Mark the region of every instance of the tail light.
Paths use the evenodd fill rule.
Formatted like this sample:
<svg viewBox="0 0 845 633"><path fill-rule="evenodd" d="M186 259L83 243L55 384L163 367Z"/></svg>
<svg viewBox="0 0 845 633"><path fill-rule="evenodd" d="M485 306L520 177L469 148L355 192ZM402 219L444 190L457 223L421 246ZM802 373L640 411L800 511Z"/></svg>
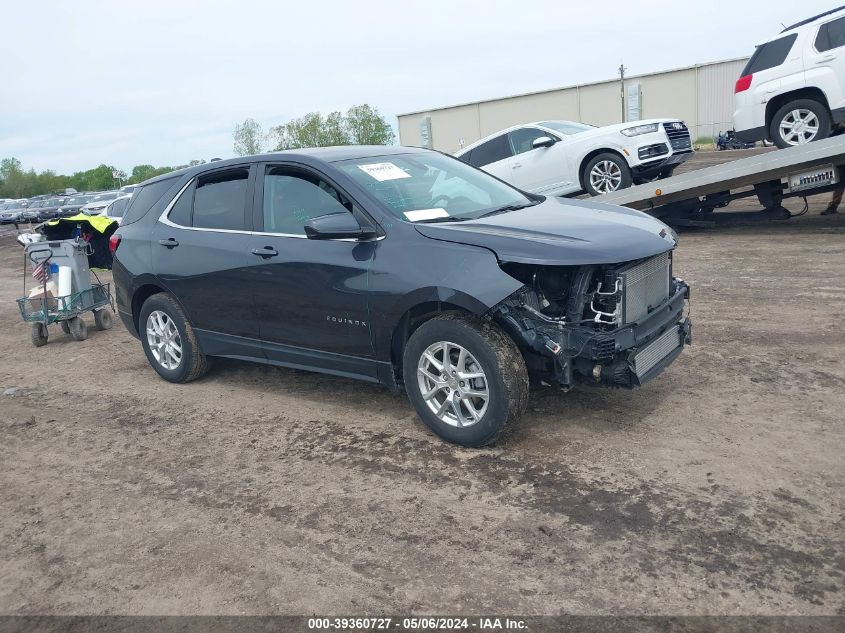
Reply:
<svg viewBox="0 0 845 633"><path fill-rule="evenodd" d="M752 82L753 74L741 76L736 82L735 87L735 93L739 93L749 89Z"/></svg>
<svg viewBox="0 0 845 633"><path fill-rule="evenodd" d="M109 239L109 250L112 255L115 253L121 241L121 236L117 234L113 234Z"/></svg>

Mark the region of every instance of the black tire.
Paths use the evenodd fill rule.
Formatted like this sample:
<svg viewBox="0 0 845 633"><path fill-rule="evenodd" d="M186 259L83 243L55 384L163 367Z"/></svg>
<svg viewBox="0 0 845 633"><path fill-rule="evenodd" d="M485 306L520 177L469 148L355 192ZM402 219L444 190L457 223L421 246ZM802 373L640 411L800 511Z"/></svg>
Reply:
<svg viewBox="0 0 845 633"><path fill-rule="evenodd" d="M678 165L674 165L663 169L658 172L658 179L663 179L672 177L674 171L677 166Z"/></svg>
<svg viewBox="0 0 845 633"><path fill-rule="evenodd" d="M31 338L32 344L36 347L40 347L46 345L48 341L48 334L47 329L42 322L37 322L32 324L31 331Z"/></svg>
<svg viewBox="0 0 845 633"><path fill-rule="evenodd" d="M585 189L590 195L595 196L611 191L615 191L627 188L631 186L633 182L632 173L626 161L620 155L610 152L605 152L594 157L586 163L582 172L582 182ZM606 191L598 189L591 181L591 173L596 166L604 162L609 162L615 164L619 171L620 178L618 184L614 188L610 188Z"/></svg>
<svg viewBox="0 0 845 633"><path fill-rule="evenodd" d="M113 318L109 308L94 311L95 325L96 329L102 331L111 329L113 325Z"/></svg>
<svg viewBox="0 0 845 633"><path fill-rule="evenodd" d="M148 298L144 303L140 312L138 328L144 351L150 364L161 377L170 382L177 383L186 383L194 380L205 374L208 369L208 362L199 345L193 328L179 305L171 295L164 293L158 293ZM179 364L174 368L166 368L156 358L151 349L146 331L149 315L156 311L162 312L173 324L178 332L182 350Z"/></svg>
<svg viewBox="0 0 845 633"><path fill-rule="evenodd" d="M477 448L496 442L523 413L528 403L529 383L524 358L511 338L495 324L459 313L447 313L429 320L419 327L409 339L403 355L403 375L409 400L424 423L435 433L445 440L462 446ZM445 341L462 347L476 359L485 375L489 397L486 409L478 421L466 426L453 426L442 420L430 408L423 396L418 378L418 364L429 346Z"/></svg>
<svg viewBox="0 0 845 633"><path fill-rule="evenodd" d="M61 328L64 333L69 335L70 333L70 329L68 325L67 321L63 320L59 322Z"/></svg>
<svg viewBox="0 0 845 633"><path fill-rule="evenodd" d="M780 148L795 146L785 139L780 131L781 122L795 110L808 110L814 114L818 121L818 132L806 142L821 140L831 135L831 119L830 114L824 105L812 99L798 99L784 105L776 112L769 125L769 135L773 142Z"/></svg>
<svg viewBox="0 0 845 633"><path fill-rule="evenodd" d="M84 320L81 317L77 316L68 320L67 323L71 337L77 341L83 341L87 339L88 335L88 327Z"/></svg>

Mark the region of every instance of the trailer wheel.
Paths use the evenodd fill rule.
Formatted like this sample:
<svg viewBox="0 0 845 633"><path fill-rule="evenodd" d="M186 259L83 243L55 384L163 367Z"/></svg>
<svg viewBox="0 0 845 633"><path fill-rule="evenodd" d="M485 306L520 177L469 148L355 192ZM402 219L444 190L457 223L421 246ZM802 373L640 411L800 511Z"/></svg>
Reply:
<svg viewBox="0 0 845 633"><path fill-rule="evenodd" d="M94 311L95 325L96 329L102 331L111 329L113 325L113 320L111 312L107 309L102 309Z"/></svg>
<svg viewBox="0 0 845 633"><path fill-rule="evenodd" d="M785 148L827 138L831 131L831 119L826 107L812 99L799 99L794 101L787 103L776 112L770 124L769 132L772 139L779 148Z"/></svg>
<svg viewBox="0 0 845 633"><path fill-rule="evenodd" d="M590 195L595 196L631 187L633 180L631 171L625 159L614 153L606 152L594 157L585 165L582 178L585 189Z"/></svg>
<svg viewBox="0 0 845 633"><path fill-rule="evenodd" d="M77 341L83 341L87 339L88 333L88 327L84 320L78 316L77 316L67 321L71 337Z"/></svg>
<svg viewBox="0 0 845 633"><path fill-rule="evenodd" d="M48 341L48 334L47 329L42 322L32 323L31 334L31 338L32 344L36 347L44 346Z"/></svg>

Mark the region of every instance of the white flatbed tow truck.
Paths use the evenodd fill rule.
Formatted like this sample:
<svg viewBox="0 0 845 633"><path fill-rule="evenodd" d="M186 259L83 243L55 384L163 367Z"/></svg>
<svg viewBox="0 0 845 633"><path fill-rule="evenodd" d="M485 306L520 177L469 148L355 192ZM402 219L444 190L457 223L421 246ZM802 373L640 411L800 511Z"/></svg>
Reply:
<svg viewBox="0 0 845 633"><path fill-rule="evenodd" d="M755 155L598 196L596 200L605 203L624 206L644 211L674 226L712 226L720 224L789 218L792 214L781 205L784 199L818 194L836 189L845 174L845 134L819 141ZM726 207L735 199L756 196L762 206L761 210L748 212L714 212Z"/></svg>

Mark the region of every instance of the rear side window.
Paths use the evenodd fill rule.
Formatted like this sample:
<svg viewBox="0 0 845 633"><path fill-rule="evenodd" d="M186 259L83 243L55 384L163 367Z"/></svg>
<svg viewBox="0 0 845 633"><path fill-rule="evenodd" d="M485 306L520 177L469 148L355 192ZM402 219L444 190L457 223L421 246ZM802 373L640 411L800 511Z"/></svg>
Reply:
<svg viewBox="0 0 845 633"><path fill-rule="evenodd" d="M149 184L139 188L132 196L129 207L125 211L122 223L124 226L140 220L162 197L175 183L176 178L170 178Z"/></svg>
<svg viewBox="0 0 845 633"><path fill-rule="evenodd" d="M193 203L192 226L199 228L241 230L245 228L245 216L246 196L249 173L248 169L240 168L200 177L197 181Z"/></svg>
<svg viewBox="0 0 845 633"><path fill-rule="evenodd" d="M823 52L845 46L845 16L836 20L823 24L820 28L815 41L815 47L819 52Z"/></svg>
<svg viewBox="0 0 845 633"><path fill-rule="evenodd" d="M507 135L501 135L476 147L472 150L470 164L480 167L493 163L511 156L511 150L507 139Z"/></svg>
<svg viewBox="0 0 845 633"><path fill-rule="evenodd" d="M794 33L786 36L758 46L742 73L742 77L776 67L780 65L784 62L792 47L798 35Z"/></svg>

